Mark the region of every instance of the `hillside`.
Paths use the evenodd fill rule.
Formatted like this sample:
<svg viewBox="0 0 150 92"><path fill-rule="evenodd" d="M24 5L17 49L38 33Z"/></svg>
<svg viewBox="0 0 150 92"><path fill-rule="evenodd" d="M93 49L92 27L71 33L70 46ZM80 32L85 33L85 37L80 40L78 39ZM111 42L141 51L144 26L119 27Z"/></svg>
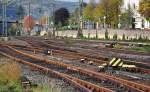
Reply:
<svg viewBox="0 0 150 92"><path fill-rule="evenodd" d="M20 6L20 5L24 7L26 15L30 14L29 13L29 1L30 1L31 9L30 7L30 12L32 16L36 19L39 19L41 16L46 15L51 15L54 7L54 10L56 10L60 8L64 7L68 9L70 13L74 11L78 6L78 3L77 2L73 2L59 1L55 1L55 2L51 0L17 0L16 1L9 5L7 12L11 14L7 14L12 17L12 16L16 16L14 13L16 9L16 7ZM0 12L2 9L2 7L0 7ZM2 16L2 13L0 13L0 16ZM1 3L0 6L2 6Z"/></svg>

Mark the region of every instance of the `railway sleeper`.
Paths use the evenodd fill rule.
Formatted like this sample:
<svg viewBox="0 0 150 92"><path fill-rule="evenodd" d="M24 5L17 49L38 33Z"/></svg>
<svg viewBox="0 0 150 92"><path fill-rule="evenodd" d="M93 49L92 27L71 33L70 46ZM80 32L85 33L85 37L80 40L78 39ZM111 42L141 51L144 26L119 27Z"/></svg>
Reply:
<svg viewBox="0 0 150 92"><path fill-rule="evenodd" d="M21 80L21 84L24 89L30 89L31 87L32 86L30 81L27 77L23 76L19 79Z"/></svg>
<svg viewBox="0 0 150 92"><path fill-rule="evenodd" d="M80 69L80 71L81 71L81 70ZM83 73L83 70L82 71ZM87 71L87 73L88 73L88 72ZM149 90L148 89L148 91L149 91Z"/></svg>

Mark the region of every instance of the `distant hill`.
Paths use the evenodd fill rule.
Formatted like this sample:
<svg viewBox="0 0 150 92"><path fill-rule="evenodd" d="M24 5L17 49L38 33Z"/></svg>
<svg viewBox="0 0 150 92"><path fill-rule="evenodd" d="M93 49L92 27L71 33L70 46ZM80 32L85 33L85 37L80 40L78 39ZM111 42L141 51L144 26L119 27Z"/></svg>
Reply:
<svg viewBox="0 0 150 92"><path fill-rule="evenodd" d="M24 8L27 16L29 13L29 1L31 1L30 3L31 5L31 9L30 7L31 14L35 19L39 19L41 16L46 15L52 15L52 13L53 7L55 11L56 10L63 7L68 9L71 14L78 6L78 2L74 2L62 1L55 1L55 2L52 0L17 0L11 4L8 9L8 13L10 13L7 15L11 15L8 17L17 18L12 16L17 16L15 15L16 9L16 7L20 5L22 5ZM2 6L1 8L0 6L0 11L2 10ZM0 13L0 16L2 16L2 13ZM1 3L0 5L1 6ZM54 7L53 6L54 4Z"/></svg>

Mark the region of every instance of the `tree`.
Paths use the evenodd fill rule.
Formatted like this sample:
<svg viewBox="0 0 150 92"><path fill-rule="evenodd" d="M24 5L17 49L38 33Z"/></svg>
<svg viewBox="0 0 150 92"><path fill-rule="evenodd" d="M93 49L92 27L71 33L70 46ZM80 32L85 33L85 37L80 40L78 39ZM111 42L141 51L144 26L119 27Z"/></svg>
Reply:
<svg viewBox="0 0 150 92"><path fill-rule="evenodd" d="M128 9L126 11L121 14L121 18L122 26L124 26L126 28L132 28L132 26L134 22L132 21L134 13L132 8L131 7L129 3L128 5Z"/></svg>
<svg viewBox="0 0 150 92"><path fill-rule="evenodd" d="M61 8L55 11L54 20L55 18L55 23L57 26L60 22L61 23L63 27L64 26L68 23L69 15L70 17L69 11L65 8Z"/></svg>
<svg viewBox="0 0 150 92"><path fill-rule="evenodd" d="M101 20L103 20L103 17L106 16L106 23L109 25L111 25L111 27L117 27L118 21L119 21L118 18L119 20L118 16L121 12L121 9L120 9L123 2L121 1L123 0L99 0L101 1L97 4L95 9L94 10L94 17L97 22L101 17Z"/></svg>
<svg viewBox="0 0 150 92"><path fill-rule="evenodd" d="M149 22L150 20L150 0L141 0L140 4L139 11Z"/></svg>
<svg viewBox="0 0 150 92"><path fill-rule="evenodd" d="M95 0L90 0L90 3L88 4L87 5L84 9L83 12L83 17L87 20L93 21L94 19L94 13L93 15L94 12L93 11L95 7Z"/></svg>
<svg viewBox="0 0 150 92"><path fill-rule="evenodd" d="M8 34L12 36L15 36L17 33L16 29L17 31L17 24L16 23L12 23L9 28L8 30Z"/></svg>
<svg viewBox="0 0 150 92"><path fill-rule="evenodd" d="M33 16L28 16L24 17L24 27L30 36L30 33L33 28L35 24L35 22L33 18L31 17Z"/></svg>
<svg viewBox="0 0 150 92"><path fill-rule="evenodd" d="M69 22L71 24L78 24L80 19L79 16L79 12L80 14L79 8L76 8L74 12L70 15ZM85 8L87 5L88 4L83 2L82 7L83 8Z"/></svg>
<svg viewBox="0 0 150 92"><path fill-rule="evenodd" d="M23 18L25 14L25 12L24 8L20 5L21 6L18 6L16 13L16 14L18 18L18 20L22 21ZM18 22L18 24L17 24L19 32L21 32L22 25L20 25L22 24Z"/></svg>
<svg viewBox="0 0 150 92"><path fill-rule="evenodd" d="M25 15L25 11L23 7L21 5L19 6L18 7L16 13L16 14L19 19L19 20L23 19L24 15Z"/></svg>
<svg viewBox="0 0 150 92"><path fill-rule="evenodd" d="M50 17L44 16L40 18L42 19L39 20L39 24L42 25L44 25L48 23L48 18Z"/></svg>
<svg viewBox="0 0 150 92"><path fill-rule="evenodd" d="M79 8L76 8L74 12L70 15L69 22L69 24L78 24L79 18Z"/></svg>

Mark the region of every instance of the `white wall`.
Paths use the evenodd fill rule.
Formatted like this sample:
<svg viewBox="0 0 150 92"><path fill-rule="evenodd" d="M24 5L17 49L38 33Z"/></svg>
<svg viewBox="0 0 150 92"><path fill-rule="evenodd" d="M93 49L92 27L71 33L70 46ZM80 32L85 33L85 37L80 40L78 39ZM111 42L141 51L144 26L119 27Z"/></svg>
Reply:
<svg viewBox="0 0 150 92"><path fill-rule="evenodd" d="M128 38L139 38L140 36L144 37L148 37L150 40L150 31L146 31L134 30L117 30L109 29L108 33L109 31L109 37L112 38L113 38L114 34L117 34L119 39L122 39L123 34L125 34L126 38L128 35ZM75 31L71 31L69 30L67 31L58 31L56 32L57 36L63 36L72 37L76 38L77 36L77 34L78 32L74 30ZM90 37L96 37L96 30L83 30L83 35L87 37L88 37L88 34L90 34ZM98 38L105 38L105 30L98 30Z"/></svg>

